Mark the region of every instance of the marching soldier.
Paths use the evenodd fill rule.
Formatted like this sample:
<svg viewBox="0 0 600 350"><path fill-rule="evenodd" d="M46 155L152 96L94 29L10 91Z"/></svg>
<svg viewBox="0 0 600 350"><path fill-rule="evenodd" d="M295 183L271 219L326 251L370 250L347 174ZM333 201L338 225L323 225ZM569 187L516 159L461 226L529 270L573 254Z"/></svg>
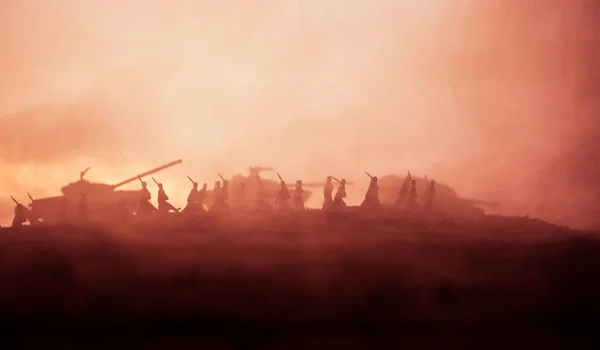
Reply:
<svg viewBox="0 0 600 350"><path fill-rule="evenodd" d="M431 180L428 187L425 192L424 197L424 207L427 209L432 209L433 207L433 197L434 199L436 193L435 186L435 180Z"/></svg>
<svg viewBox="0 0 600 350"><path fill-rule="evenodd" d="M199 190L198 189L198 183L193 181L188 175L188 179L192 182L193 186L193 188L191 189L187 199L187 204L185 208L184 207L183 212L195 214L198 210L198 202L197 204Z"/></svg>
<svg viewBox="0 0 600 350"><path fill-rule="evenodd" d="M339 180L338 181L336 178L332 178L340 183L339 184L334 199L332 203L328 208L328 209L333 210L342 210L346 208L346 204L344 200L345 196L346 198L346 193L345 189L346 181L345 179Z"/></svg>
<svg viewBox="0 0 600 350"><path fill-rule="evenodd" d="M27 220L27 208L21 204L14 198L11 196L12 200L14 201L16 205L14 211L14 216L11 227L21 227Z"/></svg>
<svg viewBox="0 0 600 350"><path fill-rule="evenodd" d="M413 208L417 207L417 203L416 200L418 196L417 197L416 186L416 181L417 180L413 179L411 181L406 200L406 207L409 208Z"/></svg>
<svg viewBox="0 0 600 350"><path fill-rule="evenodd" d="M378 178L375 176L371 176L368 172L364 171L370 178L370 183L367 191L365 195L365 198L361 205L361 207L369 209L380 209L380 204L378 192Z"/></svg>
<svg viewBox="0 0 600 350"><path fill-rule="evenodd" d="M409 190L412 179L412 177L409 171L403 182L403 183L399 191L398 196L394 204L395 207L401 207L405 205L408 194L408 190Z"/></svg>
<svg viewBox="0 0 600 350"><path fill-rule="evenodd" d="M281 177L278 172L278 174L277 174L280 180L280 190L278 191L275 203L279 210L285 210L290 209L289 203L286 201L291 197L290 195L285 182Z"/></svg>
<svg viewBox="0 0 600 350"><path fill-rule="evenodd" d="M165 214L170 212L171 211L179 212L181 208L175 208L171 203L167 202L169 198L166 194L163 187L162 183L158 183L157 181L153 179L157 185L159 189L158 194L158 211Z"/></svg>
<svg viewBox="0 0 600 350"><path fill-rule="evenodd" d="M142 183L142 188L140 192L140 202L139 207L138 214L142 214L152 213L156 211L157 210L150 202L151 198L151 194L150 192L147 188L147 184L144 180L143 182L140 178L141 185Z"/></svg>
<svg viewBox="0 0 600 350"><path fill-rule="evenodd" d="M245 202L246 198L245 188L245 184L244 182L240 182L236 191L234 199L234 205L236 208L240 208L244 207Z"/></svg>
<svg viewBox="0 0 600 350"><path fill-rule="evenodd" d="M305 209L304 204L304 200L303 196L304 192L302 185L302 181L301 180L297 180L294 195L294 203L295 209L301 210Z"/></svg>
<svg viewBox="0 0 600 350"><path fill-rule="evenodd" d="M207 183L203 183L203 185L202 189L198 191L197 198L197 206L201 211L205 211L205 208L204 203L207 196Z"/></svg>

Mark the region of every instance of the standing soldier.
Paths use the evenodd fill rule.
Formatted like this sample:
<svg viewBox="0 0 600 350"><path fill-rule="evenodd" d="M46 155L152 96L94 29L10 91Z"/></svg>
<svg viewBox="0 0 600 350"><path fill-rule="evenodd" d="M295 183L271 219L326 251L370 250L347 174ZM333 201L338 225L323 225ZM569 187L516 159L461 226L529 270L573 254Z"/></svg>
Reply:
<svg viewBox="0 0 600 350"><path fill-rule="evenodd" d="M219 209L218 208L218 203L220 202L221 192L221 185L220 181L216 181L213 188L213 204L211 208L211 211Z"/></svg>
<svg viewBox="0 0 600 350"><path fill-rule="evenodd" d="M244 206L245 201L246 197L245 188L245 184L244 182L240 182L236 191L234 199L234 204L235 208L243 208Z"/></svg>
<svg viewBox="0 0 600 350"><path fill-rule="evenodd" d="M147 184L146 182L141 180L141 178L137 178L141 181L142 188L140 192L140 201L139 205L138 214L143 214L156 212L156 208L150 203L151 198L151 194L149 190L147 188Z"/></svg>
<svg viewBox="0 0 600 350"><path fill-rule="evenodd" d="M412 179L412 177L409 171L403 182L403 183L399 191L398 196L394 204L395 207L401 207L405 205L408 194L408 190L409 190Z"/></svg>
<svg viewBox="0 0 600 350"><path fill-rule="evenodd" d="M424 197L424 207L427 209L432 209L433 199L434 198L436 193L435 186L435 181L431 180L428 187L425 192Z"/></svg>
<svg viewBox="0 0 600 350"><path fill-rule="evenodd" d="M21 227L27 220L27 209L21 204L13 197L11 196L12 200L14 201L16 205L14 211L14 216L11 227Z"/></svg>
<svg viewBox="0 0 600 350"><path fill-rule="evenodd" d="M204 203L207 196L207 183L203 183L203 185L202 189L198 191L197 198L197 207L198 207L200 211L206 211Z"/></svg>
<svg viewBox="0 0 600 350"><path fill-rule="evenodd" d="M378 192L378 178L375 176L371 176L368 172L364 171L370 178L370 183L367 191L365 195L365 198L361 205L361 207L369 209L380 209L380 204Z"/></svg>
<svg viewBox="0 0 600 350"><path fill-rule="evenodd" d="M198 183L193 181L189 176L187 176L190 181L192 182L193 186L193 187L190 192L187 199L187 204L183 211L184 212L188 213L193 214L197 213L198 207L197 209L198 203L197 204L198 194Z"/></svg>
<svg viewBox="0 0 600 350"><path fill-rule="evenodd" d="M153 178L154 181L157 185L159 189L158 194L158 211L165 214L170 212L171 211L179 212L181 208L176 208L168 202L167 202L169 198L164 191L162 183L159 183Z"/></svg>
<svg viewBox="0 0 600 350"><path fill-rule="evenodd" d="M339 184L334 199L332 203L327 209L334 210L342 210L346 208L346 204L344 200L346 196L345 185L346 185L346 181L347 180L343 179L341 181L337 179L332 177L335 180L340 183Z"/></svg>
<svg viewBox="0 0 600 350"><path fill-rule="evenodd" d="M79 206L79 221L84 222L88 221L88 213L87 198L85 193L80 193Z"/></svg>
<svg viewBox="0 0 600 350"><path fill-rule="evenodd" d="M37 225L41 224L40 218L40 214L36 206L34 206L34 200L31 195L27 192L28 197L30 198L31 202L28 206L30 208L28 211L27 218L31 225Z"/></svg>
<svg viewBox="0 0 600 350"><path fill-rule="evenodd" d="M280 210L285 210L290 209L289 203L286 201L291 197L290 195L285 182L277 172L277 174L280 180L280 189L277 195L275 203Z"/></svg>
<svg viewBox="0 0 600 350"><path fill-rule="evenodd" d="M334 189L334 187L332 183L332 176L327 176L327 177L323 192L324 194L324 201L322 205L322 210L326 209L332 204L333 200L332 194Z"/></svg>
<svg viewBox="0 0 600 350"><path fill-rule="evenodd" d="M301 210L305 209L304 204L304 200L303 196L304 192L302 185L302 181L301 180L297 180L294 195L294 203L295 209Z"/></svg>
<svg viewBox="0 0 600 350"><path fill-rule="evenodd" d="M416 190L416 180L412 178L411 183L408 192L406 200L406 207L409 208L413 208L417 207L417 205L416 200L418 196Z"/></svg>

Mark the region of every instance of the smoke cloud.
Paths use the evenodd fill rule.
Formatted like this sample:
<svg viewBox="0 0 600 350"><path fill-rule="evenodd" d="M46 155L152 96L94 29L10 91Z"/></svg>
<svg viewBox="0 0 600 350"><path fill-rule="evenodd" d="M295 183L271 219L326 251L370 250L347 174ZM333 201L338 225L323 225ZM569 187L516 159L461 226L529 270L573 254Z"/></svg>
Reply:
<svg viewBox="0 0 600 350"><path fill-rule="evenodd" d="M501 201L503 214L536 216L576 227L599 226L599 122L600 64L599 7L597 1L524 1L360 0L172 1L84 2L72 0L49 0L44 2L10 1L0 4L0 77L0 160L3 170L2 193L34 192L39 196L58 194L61 186L76 179L79 171L91 165L90 179L111 183L181 156L184 165L160 174L174 201L184 201L188 188L186 173L210 183L220 174L244 172L248 165L275 166L284 177L318 181L331 174L358 182L349 192L350 202L358 202L364 194L363 170L380 176L409 170L449 184L462 196ZM11 213L9 200L4 212Z"/></svg>

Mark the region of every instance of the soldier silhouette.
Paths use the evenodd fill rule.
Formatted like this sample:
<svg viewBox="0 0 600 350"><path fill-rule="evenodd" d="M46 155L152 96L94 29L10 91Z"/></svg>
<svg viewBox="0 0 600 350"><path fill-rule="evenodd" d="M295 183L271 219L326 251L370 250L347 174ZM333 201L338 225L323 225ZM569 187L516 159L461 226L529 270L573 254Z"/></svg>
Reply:
<svg viewBox="0 0 600 350"><path fill-rule="evenodd" d="M200 211L206 211L204 203L207 196L207 183L203 183L202 189L198 191L197 198L197 206Z"/></svg>
<svg viewBox="0 0 600 350"><path fill-rule="evenodd" d="M169 211L173 211L177 212L180 211L180 208L176 208L168 202L169 197L166 194L163 187L162 183L157 183L159 189L158 192L158 211L165 214L171 212Z"/></svg>
<svg viewBox="0 0 600 350"><path fill-rule="evenodd" d="M364 199L361 205L361 207L368 209L379 209L381 205L380 204L378 192L379 189L378 184L378 178L375 176L371 176L368 172L364 172L370 177L370 183Z"/></svg>
<svg viewBox="0 0 600 350"><path fill-rule="evenodd" d="M344 200L346 196L345 185L346 185L346 181L347 180L343 179L340 181L334 178L333 179L339 182L339 185L336 192L334 199L332 203L327 209L332 210L342 210L346 208L346 204Z"/></svg>
<svg viewBox="0 0 600 350"><path fill-rule="evenodd" d="M216 181L213 188L213 204L210 210L213 211L214 211L218 210L218 206L221 200L221 185L220 181Z"/></svg>
<svg viewBox="0 0 600 350"><path fill-rule="evenodd" d="M227 202L229 196L228 181L224 179L219 175L223 180L223 186L218 180L215 184L214 197L214 204L210 211L221 212L225 212L229 211L229 208Z"/></svg>
<svg viewBox="0 0 600 350"><path fill-rule="evenodd" d="M245 188L245 184L246 183L243 182L239 183L239 184L235 194L234 201L234 206L239 209L244 207L246 197Z"/></svg>
<svg viewBox="0 0 600 350"><path fill-rule="evenodd" d="M21 227L27 220L27 208L21 204L11 196L16 205L14 209L14 216L11 227Z"/></svg>
<svg viewBox="0 0 600 350"><path fill-rule="evenodd" d="M42 223L40 219L41 217L36 206L34 205L34 201L32 197L29 193L27 193L29 198L30 198L31 202L32 203L28 204L29 209L27 213L27 218L30 223L30 225L39 225Z"/></svg>
<svg viewBox="0 0 600 350"><path fill-rule="evenodd" d="M193 186L188 196L187 200L187 204L183 211L184 212L188 213L193 214L197 213L198 209L198 198L199 192L198 187L198 183L192 181Z"/></svg>
<svg viewBox="0 0 600 350"><path fill-rule="evenodd" d="M410 172L408 172L406 177L404 179L400 189L399 188L398 196L394 204L394 206L399 207L401 207L405 205L408 194L408 190L409 190L412 179Z"/></svg>
<svg viewBox="0 0 600 350"><path fill-rule="evenodd" d="M301 210L305 209L303 196L304 192L302 185L302 181L301 180L297 180L295 189L294 194L294 205L295 209Z"/></svg>
<svg viewBox="0 0 600 350"><path fill-rule="evenodd" d="M142 214L142 215L146 214L153 213L157 210L150 202L151 198L151 194L149 190L147 188L147 183L143 181L142 182L140 178L141 185L142 183L142 188L140 192L140 200L138 214Z"/></svg>
<svg viewBox="0 0 600 350"><path fill-rule="evenodd" d="M280 190L278 191L276 199L275 204L279 210L286 210L290 209L290 204L286 201L291 197L290 195L286 184L283 180L279 174L278 175L280 179Z"/></svg>
<svg viewBox="0 0 600 350"><path fill-rule="evenodd" d="M417 180L413 179L411 181L406 200L406 208L413 208L417 207L417 203L416 200L418 196L417 197L416 186L416 181Z"/></svg>
<svg viewBox="0 0 600 350"><path fill-rule="evenodd" d="M87 197L85 193L80 193L79 206L79 221L84 222L88 221L88 210Z"/></svg>
<svg viewBox="0 0 600 350"><path fill-rule="evenodd" d="M325 183L323 192L324 196L324 200L322 205L322 209L326 209L332 204L333 200L333 196L332 196L334 188L333 184L332 183L332 176L327 176L326 182Z"/></svg>
<svg viewBox="0 0 600 350"><path fill-rule="evenodd" d="M433 197L434 199L436 193L435 186L435 180L431 180L428 187L425 192L424 197L424 207L427 209L432 209L433 207Z"/></svg>

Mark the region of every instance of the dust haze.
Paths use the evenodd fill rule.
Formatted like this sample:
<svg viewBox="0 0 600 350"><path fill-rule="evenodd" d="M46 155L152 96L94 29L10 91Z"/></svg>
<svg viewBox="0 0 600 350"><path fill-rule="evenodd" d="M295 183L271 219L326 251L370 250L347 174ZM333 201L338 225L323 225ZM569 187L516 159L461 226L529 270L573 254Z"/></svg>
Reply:
<svg viewBox="0 0 600 350"><path fill-rule="evenodd" d="M367 181L362 170L379 175L412 171L451 185L462 196L502 202L501 214L534 216L577 227L597 227L600 168L599 120L600 39L597 22L600 12L597 1L574 1L360 0L158 1L105 1L95 4L73 0L5 1L0 6L0 141L3 176L0 191L25 200L27 191L38 197L60 194L60 187L77 179L80 170L92 165L88 180L114 183L170 160L183 158L185 164L158 174L173 202L184 202L189 189L186 174L210 185L220 174L244 173L249 165L274 166L285 178L318 181L330 174L357 182L348 192L350 205L362 201ZM2 216L12 216L10 198L2 198ZM315 206L320 200L318 192L309 203Z"/></svg>

